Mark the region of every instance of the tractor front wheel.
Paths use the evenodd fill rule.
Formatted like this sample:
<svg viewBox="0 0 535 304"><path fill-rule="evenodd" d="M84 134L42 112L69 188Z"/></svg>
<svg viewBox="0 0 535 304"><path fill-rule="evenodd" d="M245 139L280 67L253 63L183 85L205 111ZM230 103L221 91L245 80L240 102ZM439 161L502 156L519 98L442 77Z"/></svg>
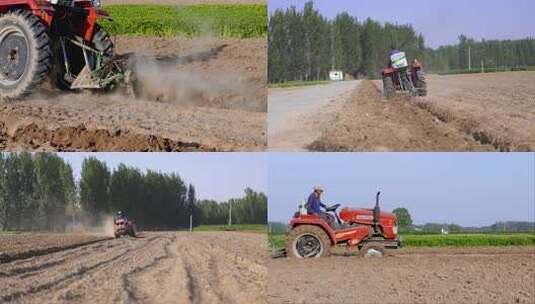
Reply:
<svg viewBox="0 0 535 304"><path fill-rule="evenodd" d="M291 230L288 238L287 253L290 257L303 258L313 258L326 257L331 255L331 243L330 239L324 230L320 226L306 225L301 225Z"/></svg>
<svg viewBox="0 0 535 304"><path fill-rule="evenodd" d="M29 11L21 10L16 10L0 15L0 98L8 100L21 98L31 93L35 87L41 84L47 75L51 68L52 63L51 42L47 28L42 24L38 18Z"/></svg>
<svg viewBox="0 0 535 304"><path fill-rule="evenodd" d="M395 94L395 89L393 81L391 76L383 76L383 89L385 97L388 99L394 96Z"/></svg>

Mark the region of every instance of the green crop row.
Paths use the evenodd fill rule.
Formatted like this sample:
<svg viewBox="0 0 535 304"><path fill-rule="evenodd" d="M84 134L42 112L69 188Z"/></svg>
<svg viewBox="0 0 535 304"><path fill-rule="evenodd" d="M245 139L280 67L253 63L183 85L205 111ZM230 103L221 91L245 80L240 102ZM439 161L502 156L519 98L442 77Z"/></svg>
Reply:
<svg viewBox="0 0 535 304"><path fill-rule="evenodd" d="M303 86L320 85L329 84L333 82L329 80L318 80L316 81L294 81L278 83L272 83L268 84L269 89L270 88L277 88L296 87Z"/></svg>
<svg viewBox="0 0 535 304"><path fill-rule="evenodd" d="M455 246L459 247L472 246L520 246L535 245L535 234L523 233L517 233L515 234L462 234L440 235L406 235L402 236L403 244L408 247L412 246L416 247L449 246Z"/></svg>
<svg viewBox="0 0 535 304"><path fill-rule="evenodd" d="M112 15L113 21L102 20L101 24L111 35L134 35L168 37L177 36L185 36L189 37L204 36L250 38L267 36L267 14L265 5L221 5L197 5L181 6L159 5L112 5L104 7Z"/></svg>
<svg viewBox="0 0 535 304"><path fill-rule="evenodd" d="M462 247L485 246L531 246L535 245L535 233L514 233L512 234L469 234L433 235L402 235L403 246L410 247L441 247L445 246ZM270 244L276 248L284 248L286 245L286 240L287 236L284 234L270 234L269 236Z"/></svg>
<svg viewBox="0 0 535 304"><path fill-rule="evenodd" d="M224 225L201 225L192 229L195 231L246 231L263 232L267 232L267 225L257 224L245 224L241 225L239 224L237 225L230 225L232 226Z"/></svg>

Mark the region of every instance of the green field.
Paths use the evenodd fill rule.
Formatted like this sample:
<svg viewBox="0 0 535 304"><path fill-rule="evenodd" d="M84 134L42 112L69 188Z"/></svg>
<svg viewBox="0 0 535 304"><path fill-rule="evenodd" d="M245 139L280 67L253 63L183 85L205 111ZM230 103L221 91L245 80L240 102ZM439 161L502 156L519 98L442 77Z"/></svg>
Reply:
<svg viewBox="0 0 535 304"><path fill-rule="evenodd" d="M459 247L488 246L531 246L535 245L535 233L528 233L494 234L487 233L483 234L459 234L441 235L433 234L421 235L409 234L401 235L403 246L410 247L442 247L446 246ZM284 248L286 245L286 234L272 234L269 236L270 242L274 244L276 248Z"/></svg>
<svg viewBox="0 0 535 304"><path fill-rule="evenodd" d="M201 225L192 229L195 231L246 231L263 232L267 232L267 225L255 224L245 224L241 225L237 224L239 225L234 225L230 226L226 225Z"/></svg>
<svg viewBox="0 0 535 304"><path fill-rule="evenodd" d="M332 83L332 81L328 80L320 80L318 81L293 81L281 83L274 83L268 84L269 89L270 88L277 88L296 87L303 86L318 85L322 85Z"/></svg>
<svg viewBox="0 0 535 304"><path fill-rule="evenodd" d="M484 73L508 72L513 71L535 71L535 66L521 66L519 67L499 67L486 68L484 69ZM467 70L469 69L457 70L444 71L436 72L429 72L431 73L435 73L440 75L444 75L467 74L477 74L482 72L480 68L473 68L475 69Z"/></svg>
<svg viewBox="0 0 535 304"><path fill-rule="evenodd" d="M217 5L197 5L181 6L159 5L112 5L104 7L112 16L114 21L103 20L101 23L111 35L134 35L168 37L177 36L185 36L189 37L204 36L248 38L263 37L267 36L267 14L265 5L229 5L219 4Z"/></svg>

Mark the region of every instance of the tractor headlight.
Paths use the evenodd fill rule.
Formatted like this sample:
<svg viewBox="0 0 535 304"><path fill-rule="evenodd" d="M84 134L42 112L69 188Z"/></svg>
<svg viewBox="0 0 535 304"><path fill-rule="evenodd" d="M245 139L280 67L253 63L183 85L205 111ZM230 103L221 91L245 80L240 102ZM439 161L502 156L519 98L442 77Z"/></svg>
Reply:
<svg viewBox="0 0 535 304"><path fill-rule="evenodd" d="M101 0L92 0L92 3L94 7L99 8L102 6Z"/></svg>
<svg viewBox="0 0 535 304"><path fill-rule="evenodd" d="M57 5L59 1L60 0L49 0L47 1L54 5Z"/></svg>
<svg viewBox="0 0 535 304"><path fill-rule="evenodd" d="M398 233L398 229L397 225L394 225L393 227L393 231L396 236Z"/></svg>

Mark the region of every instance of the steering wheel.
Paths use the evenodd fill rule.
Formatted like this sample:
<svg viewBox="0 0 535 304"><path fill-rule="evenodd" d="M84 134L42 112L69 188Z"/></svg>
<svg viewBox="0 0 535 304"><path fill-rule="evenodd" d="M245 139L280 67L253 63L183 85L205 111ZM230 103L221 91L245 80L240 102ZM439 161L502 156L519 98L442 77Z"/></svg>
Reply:
<svg viewBox="0 0 535 304"><path fill-rule="evenodd" d="M336 205L328 206L324 209L328 212L335 212L340 206L340 204L334 204Z"/></svg>

